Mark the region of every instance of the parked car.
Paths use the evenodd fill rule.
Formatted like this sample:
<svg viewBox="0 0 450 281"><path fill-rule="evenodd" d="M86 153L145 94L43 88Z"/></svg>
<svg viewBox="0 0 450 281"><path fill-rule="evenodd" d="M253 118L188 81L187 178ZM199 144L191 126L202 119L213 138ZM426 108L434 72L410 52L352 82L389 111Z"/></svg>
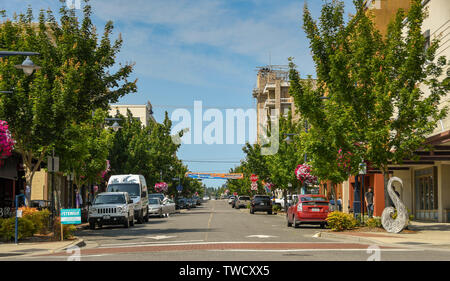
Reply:
<svg viewBox="0 0 450 281"><path fill-rule="evenodd" d="M205 202L211 199L210 198L209 196L204 196L202 200L204 201L202 202Z"/></svg>
<svg viewBox="0 0 450 281"><path fill-rule="evenodd" d="M235 196L230 196L228 199L228 204L232 204L233 200L234 202Z"/></svg>
<svg viewBox="0 0 450 281"><path fill-rule="evenodd" d="M238 196L235 196L231 204L231 207L234 208L235 208L235 204L238 199Z"/></svg>
<svg viewBox="0 0 450 281"><path fill-rule="evenodd" d="M201 205L201 201L199 197L195 196L192 197L192 198L196 206L197 206Z"/></svg>
<svg viewBox="0 0 450 281"><path fill-rule="evenodd" d="M159 198L157 197L150 197L149 200L149 215L152 216L157 216L161 218L164 214L163 210L163 206Z"/></svg>
<svg viewBox="0 0 450 281"><path fill-rule="evenodd" d="M256 212L267 212L267 214L272 214L272 201L270 197L271 196L264 195L255 195L251 201L250 208L250 213L253 214Z"/></svg>
<svg viewBox="0 0 450 281"><path fill-rule="evenodd" d="M189 204L187 199L185 198L178 198L176 202L176 208L181 209L190 209L190 204Z"/></svg>
<svg viewBox="0 0 450 281"><path fill-rule="evenodd" d="M238 196L234 205L234 206L236 209L240 209L242 207L247 207L248 203L250 203L251 200L249 196Z"/></svg>
<svg viewBox="0 0 450 281"><path fill-rule="evenodd" d="M104 225L118 225L122 224L126 229L130 226L134 226L134 205L132 200L127 192L104 192L98 194L90 205L88 219L90 229L94 229L97 224L100 228Z"/></svg>
<svg viewBox="0 0 450 281"><path fill-rule="evenodd" d="M298 195L294 195L296 194L292 195L288 195L286 199L286 201L288 206L292 204L294 199L298 198ZM275 198L275 200L274 204L278 204L279 205L284 209L285 203L284 197L282 198Z"/></svg>
<svg viewBox="0 0 450 281"><path fill-rule="evenodd" d="M161 202L163 202L165 198L164 194L160 193L151 193L147 196L150 198L151 197L155 198L153 197L159 198Z"/></svg>
<svg viewBox="0 0 450 281"><path fill-rule="evenodd" d="M175 203L172 199L165 199L163 202L163 213L167 215L172 214L174 214L176 212L176 208Z"/></svg>
<svg viewBox="0 0 450 281"><path fill-rule="evenodd" d="M107 188L107 192L127 192L133 201L134 205L134 216L137 220L138 223L148 222L148 194L146 182L144 176L140 175L130 175L112 175L108 182Z"/></svg>
<svg viewBox="0 0 450 281"><path fill-rule="evenodd" d="M330 211L329 206L329 202L326 197L321 195L316 195L308 194L306 195L300 195L296 198L294 198L293 204L288 208L287 217L287 225L295 228L302 224L320 224L321 228L324 228L326 224L326 219Z"/></svg>
<svg viewBox="0 0 450 281"><path fill-rule="evenodd" d="M196 200L192 198L188 198L188 202L190 206L190 208L196 208L197 204L196 206Z"/></svg>

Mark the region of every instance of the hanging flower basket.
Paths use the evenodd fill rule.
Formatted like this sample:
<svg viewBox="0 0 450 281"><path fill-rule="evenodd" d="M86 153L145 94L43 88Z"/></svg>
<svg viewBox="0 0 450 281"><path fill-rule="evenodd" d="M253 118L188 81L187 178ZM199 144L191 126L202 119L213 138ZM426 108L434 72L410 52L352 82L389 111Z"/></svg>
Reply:
<svg viewBox="0 0 450 281"><path fill-rule="evenodd" d="M351 168L351 157L354 155L350 152L345 152L341 149L339 149L337 158L338 166L338 167L347 171L350 172Z"/></svg>
<svg viewBox="0 0 450 281"><path fill-rule="evenodd" d="M295 174L298 180L302 182L300 183L307 185L311 185L316 184L318 180L316 176L311 175L311 168L309 165L305 164L300 164L302 165L298 165L295 171Z"/></svg>
<svg viewBox="0 0 450 281"><path fill-rule="evenodd" d="M155 186L155 190L160 193L163 193L168 191L168 184L164 182L159 182L161 183L156 183Z"/></svg>
<svg viewBox="0 0 450 281"><path fill-rule="evenodd" d="M11 134L9 130L8 124L6 121L0 120L0 158L6 158L12 155L12 151L14 146L15 141L12 139Z"/></svg>
<svg viewBox="0 0 450 281"><path fill-rule="evenodd" d="M111 166L110 165L110 161L108 160L106 160L106 168L105 170L101 172L101 177L104 178L105 178L106 174L110 171Z"/></svg>

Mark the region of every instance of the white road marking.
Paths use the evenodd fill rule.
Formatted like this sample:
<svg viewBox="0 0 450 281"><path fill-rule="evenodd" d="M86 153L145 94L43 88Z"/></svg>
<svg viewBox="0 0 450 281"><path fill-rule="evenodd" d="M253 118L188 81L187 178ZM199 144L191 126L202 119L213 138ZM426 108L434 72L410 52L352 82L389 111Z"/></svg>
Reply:
<svg viewBox="0 0 450 281"><path fill-rule="evenodd" d="M100 248L107 248L115 246L127 246L131 247L142 246L153 244L161 244L161 242L138 242L134 243L130 243L112 244L104 244L99 247ZM167 241L164 243L178 243L195 242L201 242L205 240L183 240L181 241Z"/></svg>
<svg viewBox="0 0 450 281"><path fill-rule="evenodd" d="M245 236L248 238L274 238L279 236L264 235L251 235L249 236Z"/></svg>
<svg viewBox="0 0 450 281"><path fill-rule="evenodd" d="M159 235L157 236L152 236L146 237L146 238L158 240L165 239L173 238L177 236L169 236L163 235Z"/></svg>

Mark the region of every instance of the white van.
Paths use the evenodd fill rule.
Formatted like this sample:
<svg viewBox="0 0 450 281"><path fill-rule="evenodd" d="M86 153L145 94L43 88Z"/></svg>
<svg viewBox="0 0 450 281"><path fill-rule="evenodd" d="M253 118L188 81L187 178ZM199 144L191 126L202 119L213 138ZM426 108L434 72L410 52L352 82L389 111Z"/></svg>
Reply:
<svg viewBox="0 0 450 281"><path fill-rule="evenodd" d="M148 203L148 193L146 181L143 175L134 175L130 174L128 175L112 175L108 181L107 192L127 192L133 201L134 205L134 216L137 220L138 223L148 222L149 218Z"/></svg>

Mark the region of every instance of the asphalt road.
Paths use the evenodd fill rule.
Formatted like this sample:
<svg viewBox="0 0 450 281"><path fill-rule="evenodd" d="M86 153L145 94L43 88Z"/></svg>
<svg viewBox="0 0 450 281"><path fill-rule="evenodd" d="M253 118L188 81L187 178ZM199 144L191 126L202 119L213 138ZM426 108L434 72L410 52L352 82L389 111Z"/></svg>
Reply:
<svg viewBox="0 0 450 281"><path fill-rule="evenodd" d="M248 210L239 210L233 209L224 200L214 200L206 203L196 208L173 215L167 218L151 218L149 222L144 224L138 224L126 230L121 226L105 226L101 229L91 230L85 229L76 234L85 240L86 246L80 249L51 255L28 257L18 257L19 260L42 260L123 261L249 261L364 261L372 259L385 261L392 260L450 260L450 251L421 250L414 248L395 248L379 245L374 245L312 237L321 230L319 226L301 226L297 229L287 227L285 217L278 215L268 215L264 213L249 214Z"/></svg>

